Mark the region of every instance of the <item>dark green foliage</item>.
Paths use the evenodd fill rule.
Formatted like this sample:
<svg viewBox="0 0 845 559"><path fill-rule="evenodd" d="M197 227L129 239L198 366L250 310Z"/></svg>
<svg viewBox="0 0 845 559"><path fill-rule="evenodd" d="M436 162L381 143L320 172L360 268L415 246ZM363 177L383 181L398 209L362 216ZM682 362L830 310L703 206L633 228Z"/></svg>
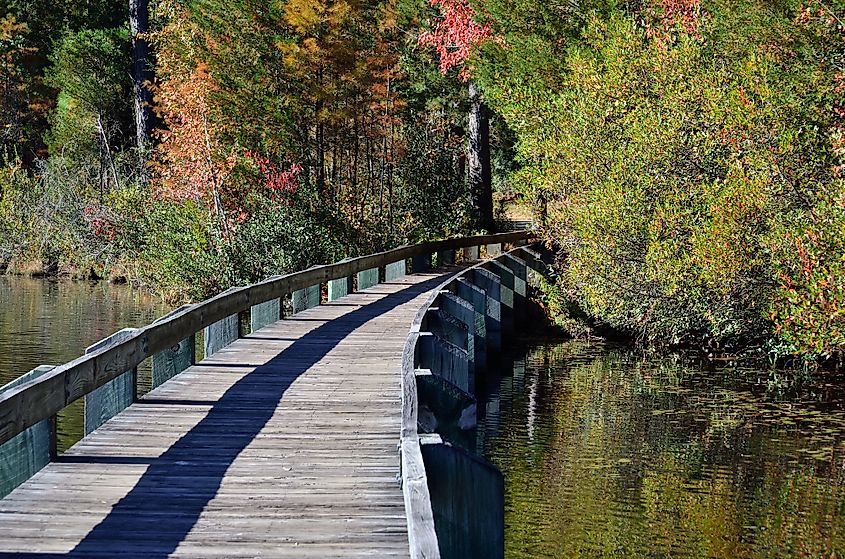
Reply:
<svg viewBox="0 0 845 559"><path fill-rule="evenodd" d="M95 113L108 114L126 102L127 93L130 83L126 70L129 64L128 39L128 30L121 29L108 29L86 30L67 34L61 41L51 56L52 65L47 74L47 83L77 101L87 110Z"/></svg>

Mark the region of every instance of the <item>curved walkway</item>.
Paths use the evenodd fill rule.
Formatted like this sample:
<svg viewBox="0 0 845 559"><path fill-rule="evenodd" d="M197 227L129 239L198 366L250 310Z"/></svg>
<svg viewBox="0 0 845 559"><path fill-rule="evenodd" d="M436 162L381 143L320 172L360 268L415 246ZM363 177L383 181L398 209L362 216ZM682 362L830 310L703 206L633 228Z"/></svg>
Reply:
<svg viewBox="0 0 845 559"><path fill-rule="evenodd" d="M436 272L406 276L287 318L235 342L156 389L103 426L0 501L0 557L298 557L407 557L409 552L403 497L399 484L400 376L402 351L412 319L429 291L444 281L446 273Z"/></svg>

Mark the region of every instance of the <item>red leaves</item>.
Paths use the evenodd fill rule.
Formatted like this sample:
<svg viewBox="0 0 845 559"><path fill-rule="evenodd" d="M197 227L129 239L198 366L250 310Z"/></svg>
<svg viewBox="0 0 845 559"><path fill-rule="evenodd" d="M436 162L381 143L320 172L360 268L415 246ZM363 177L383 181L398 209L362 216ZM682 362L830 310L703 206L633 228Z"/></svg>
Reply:
<svg viewBox="0 0 845 559"><path fill-rule="evenodd" d="M278 201L283 197L288 205L291 203L290 196L297 192L299 185L298 178L303 168L301 164L297 163L291 164L289 168L285 170L280 169L280 167L269 159L251 150L246 150L245 156L255 162L263 176L265 187L270 191L272 196Z"/></svg>
<svg viewBox="0 0 845 559"><path fill-rule="evenodd" d="M91 206L88 206L83 209L83 215L88 222L92 233L97 237L112 242L116 241L118 230L116 224L104 214L103 209L99 209Z"/></svg>
<svg viewBox="0 0 845 559"><path fill-rule="evenodd" d="M656 0L653 12L657 23L647 23L646 28L647 35L655 40L658 45L665 46L674 42L676 38L676 33L681 32L697 39L701 39L700 27L704 13L701 8L701 0Z"/></svg>
<svg viewBox="0 0 845 559"><path fill-rule="evenodd" d="M445 75L451 68L463 65L470 57L472 48L480 44L493 36L490 26L478 24L475 20L476 15L468 0L430 0L431 6L440 7L443 17L432 31L426 31L420 34L419 41L421 45L434 47L440 58L439 69ZM460 71L459 78L465 82L468 78L468 68L464 67Z"/></svg>

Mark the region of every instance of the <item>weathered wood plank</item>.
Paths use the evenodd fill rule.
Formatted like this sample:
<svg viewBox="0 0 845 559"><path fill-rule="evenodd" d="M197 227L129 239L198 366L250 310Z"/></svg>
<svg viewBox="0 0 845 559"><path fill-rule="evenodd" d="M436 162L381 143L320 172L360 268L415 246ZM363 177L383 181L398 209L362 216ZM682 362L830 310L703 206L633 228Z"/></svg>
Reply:
<svg viewBox="0 0 845 559"><path fill-rule="evenodd" d="M156 388L180 373L195 363L196 356L195 351L196 341L195 336L192 335L172 347L153 356L152 361L152 379L151 388Z"/></svg>
<svg viewBox="0 0 845 559"><path fill-rule="evenodd" d="M432 266L432 253L426 253L421 255L413 256L412 261L411 271L414 273L424 272L430 270Z"/></svg>
<svg viewBox="0 0 845 559"><path fill-rule="evenodd" d="M432 507L441 556L446 559L500 559L504 557L504 480L500 471L484 460L460 448L446 443L437 435L426 435L421 442L421 449L426 470L430 493L432 497Z"/></svg>
<svg viewBox="0 0 845 559"><path fill-rule="evenodd" d="M488 352L496 353L501 351L502 345L502 323L501 300L501 279L490 271L480 267L476 267L471 270L470 281L485 292L486 309L485 320L485 330Z"/></svg>
<svg viewBox="0 0 845 559"><path fill-rule="evenodd" d="M292 305L294 314L319 306L320 302L320 285L317 284L292 292Z"/></svg>
<svg viewBox="0 0 845 559"><path fill-rule="evenodd" d="M496 258L502 255L502 243L494 243L492 244L487 244L486 247L487 258Z"/></svg>
<svg viewBox="0 0 845 559"><path fill-rule="evenodd" d="M237 314L233 314L209 326L204 329L204 355L208 357L212 356L238 339L240 335L240 331L239 318Z"/></svg>
<svg viewBox="0 0 845 559"><path fill-rule="evenodd" d="M400 278L406 274L407 272L406 260L402 260L386 264L385 267L385 281L390 282Z"/></svg>
<svg viewBox="0 0 845 559"><path fill-rule="evenodd" d="M250 331L255 332L277 321L282 318L281 298L277 298L266 302L253 305L250 309Z"/></svg>
<svg viewBox="0 0 845 559"><path fill-rule="evenodd" d="M500 285L500 315L503 333L507 336L513 332L515 324L515 277L513 271L497 260L490 260L484 264L484 268L489 271L498 276Z"/></svg>
<svg viewBox="0 0 845 559"><path fill-rule="evenodd" d="M464 325L466 331L467 339L462 345L449 338L449 341L467 350L469 361L469 368L474 375L483 373L486 366L486 341L484 337L484 330L478 331L479 321L483 325L484 316L480 314L480 320L472 304L448 291L441 291L435 303L439 305L439 309Z"/></svg>
<svg viewBox="0 0 845 559"><path fill-rule="evenodd" d="M357 272L357 282L359 291L371 288L379 283L379 268L371 268L373 269L364 270Z"/></svg>
<svg viewBox="0 0 845 559"><path fill-rule="evenodd" d="M425 369L416 369L419 404L419 427L425 433L438 433L451 442L456 443L467 449L476 450L477 405L475 397L452 384L444 378Z"/></svg>
<svg viewBox="0 0 845 559"><path fill-rule="evenodd" d="M451 249L452 250L444 250L436 252L436 259L438 267L454 265L456 261L456 255L455 250Z"/></svg>
<svg viewBox="0 0 845 559"><path fill-rule="evenodd" d="M328 285L328 293L327 297L329 302L337 300L350 294L353 290L353 281L352 277L346 277L332 280L329 280Z"/></svg>
<svg viewBox="0 0 845 559"><path fill-rule="evenodd" d="M470 394L475 394L475 374L470 370L468 352L461 348L429 332L421 332L417 344L417 357L416 362L419 368L428 369Z"/></svg>

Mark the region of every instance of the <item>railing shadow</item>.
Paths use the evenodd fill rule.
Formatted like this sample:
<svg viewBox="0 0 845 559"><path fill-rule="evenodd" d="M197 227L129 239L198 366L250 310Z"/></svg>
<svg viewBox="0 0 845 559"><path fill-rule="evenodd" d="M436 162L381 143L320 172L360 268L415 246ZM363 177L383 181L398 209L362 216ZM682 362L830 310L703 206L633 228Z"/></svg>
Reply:
<svg viewBox="0 0 845 559"><path fill-rule="evenodd" d="M173 553L194 527L208 504L217 495L227 470L273 416L281 399L293 382L321 359L352 331L439 285L443 277L436 277L384 297L317 327L294 342L274 358L247 374L228 389L200 422L157 458L149 459L149 467L129 492L115 504L105 518L97 525L68 553L0 553L0 557L82 557L112 553L112 557L137 556L162 559ZM92 456L91 464L120 462L116 459L101 460ZM71 461L78 463L85 459L78 456ZM49 538L49 529L43 536Z"/></svg>

